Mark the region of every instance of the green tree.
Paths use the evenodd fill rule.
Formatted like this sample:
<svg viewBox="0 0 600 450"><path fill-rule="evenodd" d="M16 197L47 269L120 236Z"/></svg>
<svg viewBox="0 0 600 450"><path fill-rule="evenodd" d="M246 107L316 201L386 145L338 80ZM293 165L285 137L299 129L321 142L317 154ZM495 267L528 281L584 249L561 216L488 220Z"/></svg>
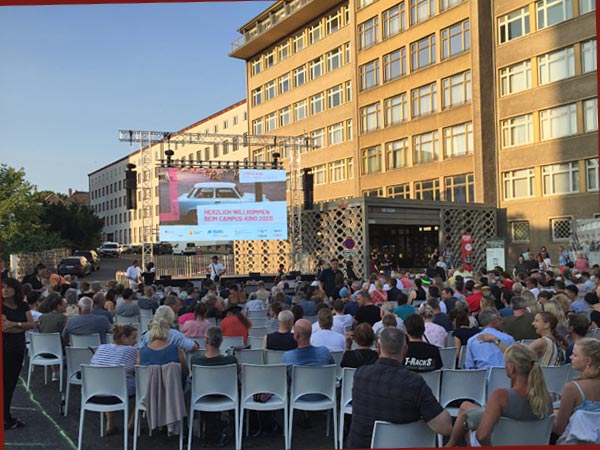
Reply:
<svg viewBox="0 0 600 450"><path fill-rule="evenodd" d="M88 206L76 203L66 206L60 203L54 204L48 204L44 203L43 208L42 221L46 225L49 232L54 233L67 243L67 246L73 249L89 249L98 247L101 242L101 233L103 226L103 220L97 217L94 213Z"/></svg>

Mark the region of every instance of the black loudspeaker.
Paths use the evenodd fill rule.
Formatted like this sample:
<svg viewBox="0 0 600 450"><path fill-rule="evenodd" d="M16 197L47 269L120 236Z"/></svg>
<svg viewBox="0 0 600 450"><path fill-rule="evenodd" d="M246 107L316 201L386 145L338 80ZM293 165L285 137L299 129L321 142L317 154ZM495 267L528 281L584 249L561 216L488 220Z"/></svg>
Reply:
<svg viewBox="0 0 600 450"><path fill-rule="evenodd" d="M304 210L312 210L314 201L314 175L307 170L309 169L305 169L303 176L303 182L304 204Z"/></svg>
<svg viewBox="0 0 600 450"><path fill-rule="evenodd" d="M259 272L250 272L249 275L250 278L259 278L261 277L261 273Z"/></svg>
<svg viewBox="0 0 600 450"><path fill-rule="evenodd" d="M288 272L290 273L288 274L290 278L294 278L301 275L301 272L299 271L290 271L292 272Z"/></svg>
<svg viewBox="0 0 600 450"><path fill-rule="evenodd" d="M137 172L131 168L125 171L125 180L124 184L126 192L126 206L129 210L133 209L137 209Z"/></svg>

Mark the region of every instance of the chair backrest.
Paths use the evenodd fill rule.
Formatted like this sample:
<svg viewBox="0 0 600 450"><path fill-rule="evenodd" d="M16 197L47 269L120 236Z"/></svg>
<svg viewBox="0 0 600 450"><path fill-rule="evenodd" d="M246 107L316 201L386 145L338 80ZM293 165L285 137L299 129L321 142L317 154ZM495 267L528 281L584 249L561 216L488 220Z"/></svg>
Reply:
<svg viewBox="0 0 600 450"><path fill-rule="evenodd" d="M419 374L425 381L431 390L435 398L439 400L442 374L442 370L434 370L436 371L419 372Z"/></svg>
<svg viewBox="0 0 600 450"><path fill-rule="evenodd" d="M193 341L197 343L200 350L206 350L206 342L204 337L199 337L201 338L191 338Z"/></svg>
<svg viewBox="0 0 600 450"><path fill-rule="evenodd" d="M153 317L154 316L145 317L147 316L140 316L140 327L139 332L142 333L148 330Z"/></svg>
<svg viewBox="0 0 600 450"><path fill-rule="evenodd" d="M544 445L548 445L550 438L554 416L552 415L541 420L527 421L522 421L501 417L499 421L494 428L490 441L491 446L511 446Z"/></svg>
<svg viewBox="0 0 600 450"><path fill-rule="evenodd" d="M287 403L287 393L288 389L287 376L287 370L286 366L281 364L277 365L266 365L244 364L242 371L242 392L241 401L244 402L252 399L253 395L259 393L271 393L277 396L281 400Z"/></svg>
<svg viewBox="0 0 600 450"><path fill-rule="evenodd" d="M254 320L259 319L257 320L263 319L266 321L267 314L267 310L263 310L259 311L247 311L247 315L248 319L254 323Z"/></svg>
<svg viewBox="0 0 600 450"><path fill-rule="evenodd" d="M465 365L467 351L466 350L466 346L464 345L462 345L460 349L459 356L458 366L457 369L464 369Z"/></svg>
<svg viewBox="0 0 600 450"><path fill-rule="evenodd" d="M82 347L86 348L91 347L98 347L101 343L100 335L97 333L87 335L78 335L70 334L70 345L73 347Z"/></svg>
<svg viewBox="0 0 600 450"><path fill-rule="evenodd" d="M209 395L220 395L225 396L234 402L238 400L237 364L229 364L231 365L213 366L206 366L192 365L192 389L191 398L192 404L202 397Z"/></svg>
<svg viewBox="0 0 600 450"><path fill-rule="evenodd" d="M589 331L587 335L585 336L590 337L600 340L600 328L596 328L594 329Z"/></svg>
<svg viewBox="0 0 600 450"><path fill-rule="evenodd" d="M265 357L265 363L269 365L276 364L281 364L283 355L286 351L270 350L265 350L264 359Z"/></svg>
<svg viewBox="0 0 600 450"><path fill-rule="evenodd" d="M534 339L523 339L519 342L521 343L528 346L533 342L536 340Z"/></svg>
<svg viewBox="0 0 600 450"><path fill-rule="evenodd" d="M427 448L436 447L436 433L432 430L422 421L405 424L393 424L379 420L374 423L371 445L371 448L412 448L416 447Z"/></svg>
<svg viewBox="0 0 600 450"><path fill-rule="evenodd" d="M249 336L256 337L262 337L266 336L267 332L267 328L263 326L264 327L251 327L249 330Z"/></svg>
<svg viewBox="0 0 600 450"><path fill-rule="evenodd" d="M243 347L244 345L242 336L225 336L227 337L223 337L223 339L222 343L220 347L221 354L225 354L228 349L232 347L234 348L237 347Z"/></svg>
<svg viewBox="0 0 600 450"><path fill-rule="evenodd" d="M249 364L260 365L264 364L264 357L262 349L243 349L235 351L235 354L240 364Z"/></svg>
<svg viewBox="0 0 600 450"><path fill-rule="evenodd" d="M212 326L217 326L217 319L214 317L209 317L205 319L210 323L211 323Z"/></svg>
<svg viewBox="0 0 600 450"><path fill-rule="evenodd" d="M135 368L135 375L136 397L136 407L142 406L142 401L146 394L146 390L148 378L148 366L136 365Z"/></svg>
<svg viewBox="0 0 600 450"><path fill-rule="evenodd" d="M152 319L152 318L154 314L152 309L144 309L140 308L140 318L148 318Z"/></svg>
<svg viewBox="0 0 600 450"><path fill-rule="evenodd" d="M332 401L335 401L336 395L336 364L321 366L293 366L292 371L291 396L290 400L294 402L303 395L310 394L322 394Z"/></svg>
<svg viewBox="0 0 600 450"><path fill-rule="evenodd" d="M492 367L488 370L490 371L488 377L486 391L487 389L486 399L489 399L490 395L495 389L502 388L510 388L510 380L506 374L506 371L504 367Z"/></svg>
<svg viewBox="0 0 600 450"><path fill-rule="evenodd" d="M440 393L440 403L444 408L453 401L461 399L471 400L482 406L485 404L486 384L486 369L472 370L454 370L451 369L443 371L442 382Z"/></svg>
<svg viewBox="0 0 600 450"><path fill-rule="evenodd" d="M341 362L343 357L344 351L334 351L330 352L335 362L336 366L336 378L337 380L341 380L342 376L342 371Z"/></svg>
<svg viewBox="0 0 600 450"><path fill-rule="evenodd" d="M126 403L128 399L125 370L125 366L95 366L84 364L81 365L82 375L82 391L81 396L82 404L86 402L92 397L96 395L106 396L108 395L118 397L122 402Z"/></svg>
<svg viewBox="0 0 600 450"><path fill-rule="evenodd" d="M252 324L252 327L250 328L257 328L266 327L266 318L262 318L264 317L264 313L260 318L254 318L250 319Z"/></svg>
<svg viewBox="0 0 600 450"><path fill-rule="evenodd" d="M447 338L446 341L446 347L450 347L454 346L454 337L452 332L448 332Z"/></svg>
<svg viewBox="0 0 600 450"><path fill-rule="evenodd" d="M125 324L133 324L137 323L139 325L140 321L140 317L139 315L133 316L128 316L116 315L115 317L115 321L116 323Z"/></svg>
<svg viewBox="0 0 600 450"><path fill-rule="evenodd" d="M569 377L571 372L571 367L568 365L563 365L561 366L542 366L542 371L543 371L547 389L551 393L561 395L565 384L569 381Z"/></svg>
<svg viewBox="0 0 600 450"><path fill-rule="evenodd" d="M106 343L108 344L113 343L113 337L112 333L106 333L105 335ZM138 341L139 339L139 331L138 333Z"/></svg>
<svg viewBox="0 0 600 450"><path fill-rule="evenodd" d="M445 369L456 369L456 347L448 347L444 348L439 348L441 359L442 357L443 367Z"/></svg>
<svg viewBox="0 0 600 450"><path fill-rule="evenodd" d="M312 315L308 316L305 316L304 319L308 320L312 325L318 321L318 316L316 315Z"/></svg>
<svg viewBox="0 0 600 450"><path fill-rule="evenodd" d="M357 370L356 368L352 368L344 367L342 370L341 396L340 407L343 413L343 409L351 404L352 400L352 392L354 380L354 376Z"/></svg>
<svg viewBox="0 0 600 450"><path fill-rule="evenodd" d="M30 335L31 341L31 351L30 355L32 358L41 354L50 354L62 359L63 355L63 349L61 341L61 337L59 333L33 333Z"/></svg>
<svg viewBox="0 0 600 450"><path fill-rule="evenodd" d="M70 378L76 373L81 371L81 364L89 364L93 356L92 352L89 348L73 347L65 347L67 366L67 383L70 382Z"/></svg>
<svg viewBox="0 0 600 450"><path fill-rule="evenodd" d="M247 342L251 349L262 349L263 347L263 343L264 337L249 336Z"/></svg>

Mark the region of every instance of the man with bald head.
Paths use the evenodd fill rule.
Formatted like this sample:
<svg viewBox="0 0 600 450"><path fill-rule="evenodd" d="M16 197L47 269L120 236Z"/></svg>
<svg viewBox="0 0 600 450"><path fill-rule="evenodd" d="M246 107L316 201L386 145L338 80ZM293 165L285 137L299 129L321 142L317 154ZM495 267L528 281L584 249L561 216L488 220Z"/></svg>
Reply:
<svg viewBox="0 0 600 450"><path fill-rule="evenodd" d="M315 366L336 364L328 349L322 346L314 346L310 343L312 331L312 325L307 319L300 319L294 323L294 338L298 345L296 349L285 352L282 358L282 363L290 367L296 365Z"/></svg>

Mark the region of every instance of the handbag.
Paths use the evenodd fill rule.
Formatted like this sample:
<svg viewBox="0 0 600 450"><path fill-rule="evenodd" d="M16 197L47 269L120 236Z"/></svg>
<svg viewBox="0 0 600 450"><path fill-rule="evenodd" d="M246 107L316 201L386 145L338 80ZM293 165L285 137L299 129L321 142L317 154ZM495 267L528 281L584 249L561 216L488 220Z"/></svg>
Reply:
<svg viewBox="0 0 600 450"><path fill-rule="evenodd" d="M484 407L478 407L466 411L463 416L463 421L465 429L473 431L477 429L479 425L483 415L484 411Z"/></svg>

